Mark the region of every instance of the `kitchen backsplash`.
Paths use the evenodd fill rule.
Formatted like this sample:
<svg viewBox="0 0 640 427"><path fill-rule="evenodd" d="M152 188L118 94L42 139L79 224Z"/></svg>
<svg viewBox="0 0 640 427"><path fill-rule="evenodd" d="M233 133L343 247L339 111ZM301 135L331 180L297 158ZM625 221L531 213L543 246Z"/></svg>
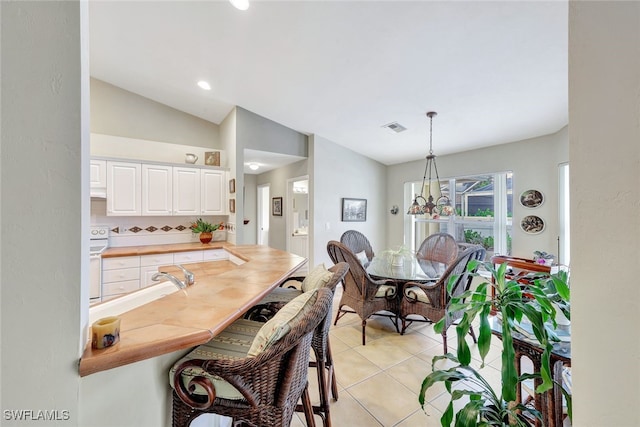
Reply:
<svg viewBox="0 0 640 427"><path fill-rule="evenodd" d="M142 216L129 217L111 216L106 216L106 200L91 200L91 226L108 226L110 230L110 246L114 247L199 242L199 234L193 234L189 227L198 217L180 216L160 216L156 217ZM215 224L221 222L227 225L228 216L202 216L204 220ZM226 240L226 230L215 233L214 240Z"/></svg>

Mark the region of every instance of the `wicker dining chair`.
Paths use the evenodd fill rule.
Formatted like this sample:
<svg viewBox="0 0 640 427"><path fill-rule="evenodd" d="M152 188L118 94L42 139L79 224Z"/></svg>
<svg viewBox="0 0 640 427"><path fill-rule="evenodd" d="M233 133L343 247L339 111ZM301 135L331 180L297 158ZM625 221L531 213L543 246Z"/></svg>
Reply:
<svg viewBox="0 0 640 427"><path fill-rule="evenodd" d="M455 240L454 237L447 233L435 233L428 236L421 244L416 254L417 261L424 260L442 263L447 267L457 259L458 255L458 244Z"/></svg>
<svg viewBox="0 0 640 427"><path fill-rule="evenodd" d="M214 337L209 343L199 346L175 364L170 375L173 391L173 427L186 427L198 416L204 413L213 413L234 418L234 425L245 423L254 426L285 427L289 426L298 401L302 398L307 426L315 427L308 389L307 375L311 344L314 332L329 314L333 296L330 289L322 288L306 294L316 298L302 312L291 319L286 325L291 328L282 338L254 356L247 356L251 342L252 324L267 325L243 319L234 322L230 327L236 325L236 330L229 334L228 339ZM248 338L243 338L242 333L248 334Z"/></svg>
<svg viewBox="0 0 640 427"><path fill-rule="evenodd" d="M345 313L357 313L362 320L362 344L366 346L366 337L365 332L367 319L375 314L391 318L398 333L398 306L396 294L397 290L393 281L389 279L375 280L370 276L356 256L346 245L333 240L328 242L327 249L330 257L334 263L345 262L349 265L349 270L343 280L343 291L334 323L334 326ZM345 305L351 309L344 309Z"/></svg>
<svg viewBox="0 0 640 427"><path fill-rule="evenodd" d="M404 334L408 326L415 321L436 322L445 317L451 295L459 295L469 289L473 276L477 268L469 270L468 266L471 260L483 261L485 254L485 249L481 246L475 246L467 249L459 255L455 262L453 262L436 282L419 283L415 282L408 282L404 285L403 294L400 305L400 315L402 323L401 333ZM462 317L463 312L459 311L450 314L447 318L442 334L443 340L444 353L447 353L447 329L455 321ZM447 287L451 277L455 282L450 295L447 291ZM426 320L408 319L412 315L417 315L422 317ZM475 343L476 338L472 327L469 332Z"/></svg>
<svg viewBox="0 0 640 427"><path fill-rule="evenodd" d="M372 260L374 256L374 252L368 238L363 234L356 230L347 230L341 235L340 242L350 249L356 256L364 266L366 268Z"/></svg>
<svg viewBox="0 0 640 427"><path fill-rule="evenodd" d="M337 284L342 281L350 266L345 262L341 262L325 270L323 265L317 266L305 277L297 276L288 278L280 287L276 288L266 296L248 312L248 318L252 318L265 321L273 315L285 304L306 291L305 285L314 286L313 280L325 288L330 289L333 296ZM330 398L329 391L334 400L338 400L338 391L332 355L329 340L329 332L331 324L331 316L329 312L314 333L311 346L314 352L315 360L309 362L309 367L316 367L319 389L320 405L313 405L313 411L321 417L325 427L331 427L331 422L329 402ZM320 277L323 270L329 273L324 277ZM301 411L302 409L299 404L296 410Z"/></svg>

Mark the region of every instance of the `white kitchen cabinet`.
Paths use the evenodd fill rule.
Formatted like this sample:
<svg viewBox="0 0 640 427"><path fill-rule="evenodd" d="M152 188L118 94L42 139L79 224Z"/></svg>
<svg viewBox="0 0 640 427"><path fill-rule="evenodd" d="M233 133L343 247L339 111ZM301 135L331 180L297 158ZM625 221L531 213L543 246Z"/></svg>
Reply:
<svg viewBox="0 0 640 427"><path fill-rule="evenodd" d="M150 278L159 271L159 267L174 265L174 257L173 253L168 253L166 254L160 254L144 255L140 257L140 274L141 288L159 283L159 281L154 281ZM165 279L159 280L164 281Z"/></svg>
<svg viewBox="0 0 640 427"><path fill-rule="evenodd" d="M168 216L172 215L173 199L173 168L170 166L146 164L141 164L142 175L141 182L142 187L141 194L142 199L141 212L143 216Z"/></svg>
<svg viewBox="0 0 640 427"><path fill-rule="evenodd" d="M141 215L141 163L119 162L107 161L107 216L137 216Z"/></svg>
<svg viewBox="0 0 640 427"><path fill-rule="evenodd" d="M201 190L201 171L197 168L191 168L173 167L173 215L201 215Z"/></svg>
<svg viewBox="0 0 640 427"><path fill-rule="evenodd" d="M131 256L129 257L124 257L104 258L102 261L102 297L103 301L107 300L113 297L136 290L140 288L140 256Z"/></svg>
<svg viewBox="0 0 640 427"><path fill-rule="evenodd" d="M229 253L223 249L211 249L209 250L204 250L203 253L203 261L207 261L228 260L229 258Z"/></svg>
<svg viewBox="0 0 640 427"><path fill-rule="evenodd" d="M226 209L226 189L225 185L226 181L226 176L225 171L201 169L201 215L220 215L227 214Z"/></svg>
<svg viewBox="0 0 640 427"><path fill-rule="evenodd" d="M104 190L106 193L107 181L107 174L106 170L107 166L105 160L100 160L92 159L90 162L90 187L92 190L95 189Z"/></svg>
<svg viewBox="0 0 640 427"><path fill-rule="evenodd" d="M174 253L174 264L182 264L199 262L203 262L203 250L199 250L195 251L182 252Z"/></svg>

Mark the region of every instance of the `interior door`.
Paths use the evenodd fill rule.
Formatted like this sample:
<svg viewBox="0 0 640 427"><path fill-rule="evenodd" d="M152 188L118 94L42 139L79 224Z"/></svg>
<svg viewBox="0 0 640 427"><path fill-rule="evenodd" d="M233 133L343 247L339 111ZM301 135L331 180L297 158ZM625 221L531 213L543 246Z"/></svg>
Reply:
<svg viewBox="0 0 640 427"><path fill-rule="evenodd" d="M307 258L309 257L309 239L308 235L309 225L309 196L308 192L309 184L308 176L304 176L288 180L287 188L288 198L291 202L286 204L287 208L286 226L287 234L287 250L292 253ZM300 271L305 270L309 267L307 263Z"/></svg>
<svg viewBox="0 0 640 427"><path fill-rule="evenodd" d="M270 186L267 184L259 186L257 191L258 195L258 202L257 211L258 209L257 222L258 231L257 242L260 245L269 245L269 214Z"/></svg>

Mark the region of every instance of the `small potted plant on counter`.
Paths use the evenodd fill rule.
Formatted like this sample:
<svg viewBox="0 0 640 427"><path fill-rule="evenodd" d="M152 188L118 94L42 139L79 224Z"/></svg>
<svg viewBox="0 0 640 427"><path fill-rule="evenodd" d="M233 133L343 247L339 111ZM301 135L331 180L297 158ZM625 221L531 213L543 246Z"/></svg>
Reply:
<svg viewBox="0 0 640 427"><path fill-rule="evenodd" d="M190 228L194 234L200 234L199 237L200 241L204 244L209 243L213 237L213 233L221 227L221 224L212 224L201 219L203 218L198 218L195 222L191 224Z"/></svg>

